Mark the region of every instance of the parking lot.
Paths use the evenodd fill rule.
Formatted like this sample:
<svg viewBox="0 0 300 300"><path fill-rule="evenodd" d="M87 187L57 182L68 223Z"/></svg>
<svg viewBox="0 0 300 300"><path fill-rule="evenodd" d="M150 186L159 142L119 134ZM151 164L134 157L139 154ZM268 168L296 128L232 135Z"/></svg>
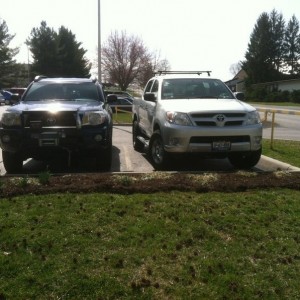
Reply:
<svg viewBox="0 0 300 300"><path fill-rule="evenodd" d="M133 149L132 142L131 126L120 126L122 125L113 127L113 155L111 172L134 173L144 173L153 172L154 168L149 161L147 155L144 153L137 152ZM220 172L235 171L227 159L200 159L184 160L180 159L174 160L169 170L170 171L174 171L193 172L198 171L203 172L208 171L216 171ZM68 169L65 161L55 161L44 163L30 159L24 162L24 174L36 174L43 171L47 168L53 173L76 173L95 172L93 168L93 161L86 159L79 162L78 167L72 169ZM263 157L253 170L259 171L273 171L278 169L278 165L271 160L268 160ZM1 152L0 153L0 169L1 175L5 175L6 172L3 166Z"/></svg>
<svg viewBox="0 0 300 300"><path fill-rule="evenodd" d="M132 172L143 173L153 172L154 169L145 153L136 152L133 148L132 141L132 130L131 126L118 125L114 125L113 130L113 154L111 172L134 173ZM199 159L187 160L178 159L173 161L170 171L182 171L191 172L198 171L203 172L208 171L221 171L219 172L235 171L227 159ZM67 167L66 161L55 161L44 163L30 159L24 162L24 174L33 174L41 172L47 168L49 168L52 173L63 173L76 172L80 173L91 172L96 172L93 168L93 162L89 158L79 162L78 167L69 170ZM258 164L255 166L254 170L259 171L273 171L278 169L289 170L290 166L289 165L279 164L275 161L262 157ZM2 161L2 154L0 150L0 172L1 176L6 174ZM270 134L266 128L264 130L264 137L269 138ZM2 105L0 108L0 117L7 106ZM289 133L293 132L293 128L288 128ZM280 127L276 128L276 133L279 132ZM289 118L296 116L289 116Z"/></svg>
<svg viewBox="0 0 300 300"><path fill-rule="evenodd" d="M136 152L133 148L132 143L131 126L114 126L113 131L113 154L111 172L128 172L145 173L154 171L153 167L148 159L147 155L144 153ZM76 169L68 169L65 161L53 161L45 163L30 159L23 163L24 174L32 174L41 172L47 168L54 173L77 172L81 173L88 172L94 172L93 165L93 161L87 159L80 161ZM189 161L175 160L171 167L170 171L228 171L233 169L227 160L224 159L220 160L210 160L201 159ZM2 156L0 159L0 168L2 176L6 173L2 161Z"/></svg>

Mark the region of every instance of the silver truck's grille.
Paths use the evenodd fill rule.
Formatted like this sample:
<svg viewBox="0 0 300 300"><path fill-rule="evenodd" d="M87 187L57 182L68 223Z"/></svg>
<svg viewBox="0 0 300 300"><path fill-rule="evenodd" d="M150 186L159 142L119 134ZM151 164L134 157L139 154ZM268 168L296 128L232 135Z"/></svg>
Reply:
<svg viewBox="0 0 300 300"><path fill-rule="evenodd" d="M244 113L221 113L223 112L218 113L214 112L215 113L194 113L190 114L191 117L194 123L198 126L205 126L212 127L219 126L217 127L235 126L239 126L243 125L244 120L245 122L246 114Z"/></svg>
<svg viewBox="0 0 300 300"><path fill-rule="evenodd" d="M43 112L39 111L35 112L25 112L23 113L23 117L24 127L27 128L31 128L35 129L48 127L76 127L76 112L69 111L65 112L51 113L47 111Z"/></svg>

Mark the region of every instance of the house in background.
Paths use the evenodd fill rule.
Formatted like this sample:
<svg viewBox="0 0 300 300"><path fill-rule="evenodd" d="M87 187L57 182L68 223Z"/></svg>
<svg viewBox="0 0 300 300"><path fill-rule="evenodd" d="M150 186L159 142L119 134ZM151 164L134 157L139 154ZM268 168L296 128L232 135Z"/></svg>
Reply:
<svg viewBox="0 0 300 300"><path fill-rule="evenodd" d="M253 88L264 87L270 92L279 91L287 91L292 92L295 90L300 90L300 78L296 79L282 80L279 81L267 82L255 84L252 85ZM234 77L234 78L224 83L234 92L244 92L245 90L245 79L247 78L247 74L244 70L240 70Z"/></svg>
<svg viewBox="0 0 300 300"><path fill-rule="evenodd" d="M277 81L263 83L255 84L252 86L255 88L260 87L264 87L266 88L268 92L281 91L285 91L292 92L295 90L300 90L300 78L298 79L293 79Z"/></svg>
<svg viewBox="0 0 300 300"><path fill-rule="evenodd" d="M242 69L234 76L234 78L230 80L225 82L226 85L230 88L232 92L244 92L245 80L247 77L247 76L246 72Z"/></svg>

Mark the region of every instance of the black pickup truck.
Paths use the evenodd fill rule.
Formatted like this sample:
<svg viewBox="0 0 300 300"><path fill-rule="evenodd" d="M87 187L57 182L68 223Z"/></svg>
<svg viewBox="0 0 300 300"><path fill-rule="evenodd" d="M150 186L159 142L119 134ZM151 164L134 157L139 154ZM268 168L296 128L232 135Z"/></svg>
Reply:
<svg viewBox="0 0 300 300"><path fill-rule="evenodd" d="M0 126L0 145L2 149L3 164L8 173L22 173L23 161L29 158L46 161L66 154L69 166L81 156L86 156L95 159L97 167L102 170L109 170L111 165L112 151L112 111L109 105L109 101L115 101L115 95L105 98L103 92L102 87L97 80L82 78L49 78L39 75L28 87L17 104L10 107L3 113Z"/></svg>

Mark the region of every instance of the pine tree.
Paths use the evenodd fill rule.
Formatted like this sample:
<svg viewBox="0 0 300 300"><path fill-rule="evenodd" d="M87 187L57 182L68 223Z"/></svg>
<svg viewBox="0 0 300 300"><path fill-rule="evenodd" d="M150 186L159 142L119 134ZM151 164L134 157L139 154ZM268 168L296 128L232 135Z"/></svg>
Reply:
<svg viewBox="0 0 300 300"><path fill-rule="evenodd" d="M285 37L284 41L285 53L284 60L289 73L292 75L300 74L300 43L299 22L296 18L294 14L288 23L285 32Z"/></svg>
<svg viewBox="0 0 300 300"><path fill-rule="evenodd" d="M0 18L0 88L2 88L10 85L10 76L13 75L14 71L15 63L14 56L19 52L19 48L10 48L9 45L15 36L10 34L9 33L8 27L5 21Z"/></svg>
<svg viewBox="0 0 300 300"><path fill-rule="evenodd" d="M243 68L247 73L251 82L251 83L255 83L268 81L269 77L269 73L272 68L271 54L271 50L270 45L272 44L271 27L269 17L267 13L262 13L258 19L253 31L250 37L250 41L248 45L248 49L245 55L246 60L243 64Z"/></svg>
<svg viewBox="0 0 300 300"><path fill-rule="evenodd" d="M77 42L73 33L65 27L61 26L58 33L48 27L45 21L42 21L40 28L35 28L31 31L31 35L27 40L27 44L30 48L33 58L33 62L32 71L35 75L39 74L51 77L89 77L90 66L84 56L86 52L81 46L81 43Z"/></svg>
<svg viewBox="0 0 300 300"><path fill-rule="evenodd" d="M286 54L285 37L285 22L282 15L275 10L273 10L270 14L263 12L258 19L250 38L247 51L245 55L246 60L242 64L243 68L247 73L249 77L248 79L248 83L259 83L280 80L284 77L283 71L284 63L284 58Z"/></svg>
<svg viewBox="0 0 300 300"><path fill-rule="evenodd" d="M33 28L29 37L26 42L32 54L33 60L31 71L34 75L41 75L52 76L56 75L57 71L57 60L56 33L52 28L48 27L46 22L42 21L39 28Z"/></svg>
<svg viewBox="0 0 300 300"><path fill-rule="evenodd" d="M59 72L60 76L71 77L88 77L90 74L90 66L88 62L84 56L86 52L81 46L81 43L77 42L74 34L69 30L63 26L60 26L57 38L58 54Z"/></svg>
<svg viewBox="0 0 300 300"><path fill-rule="evenodd" d="M280 71L282 67L283 61L283 57L285 53L284 42L285 26L285 22L282 14L279 14L274 8L270 14L269 18L271 27L271 43L269 47L270 47L271 51L271 59L273 66L275 70Z"/></svg>

